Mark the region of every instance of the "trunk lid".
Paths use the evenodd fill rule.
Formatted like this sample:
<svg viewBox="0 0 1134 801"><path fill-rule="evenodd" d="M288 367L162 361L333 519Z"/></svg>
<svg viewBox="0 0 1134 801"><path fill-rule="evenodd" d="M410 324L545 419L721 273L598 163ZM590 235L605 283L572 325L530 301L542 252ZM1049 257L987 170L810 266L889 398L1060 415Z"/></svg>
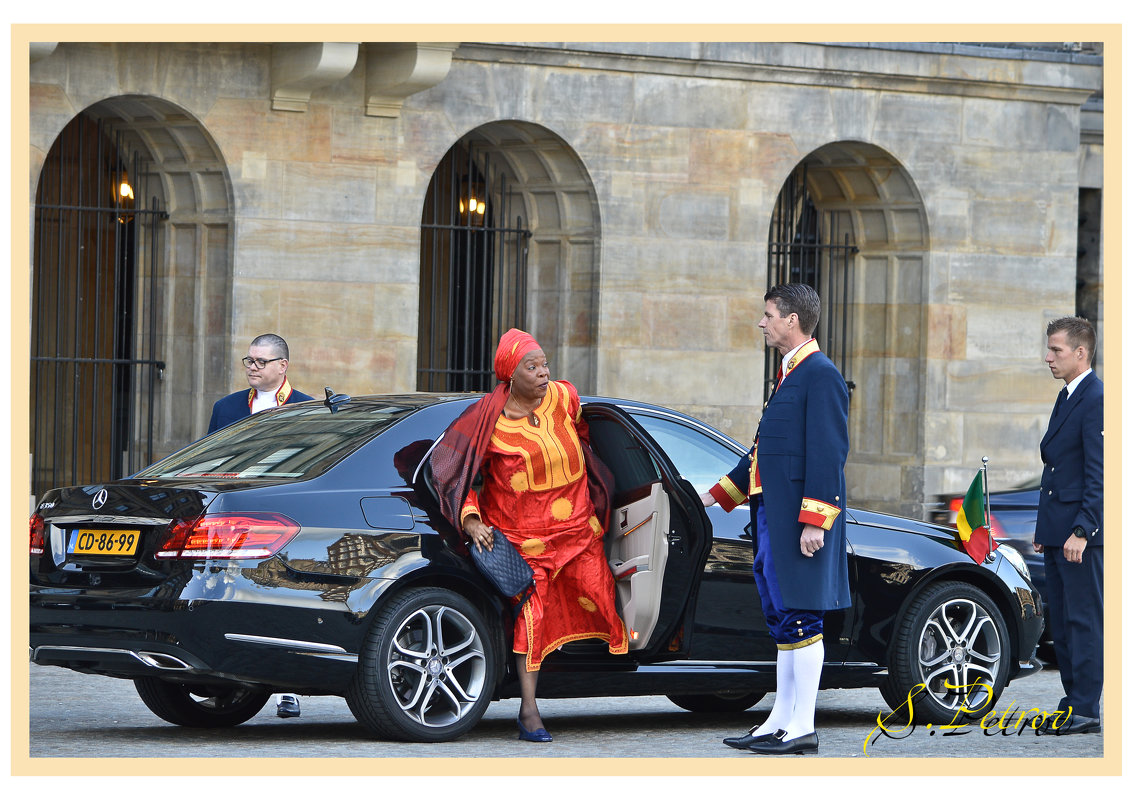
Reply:
<svg viewBox="0 0 1134 801"><path fill-rule="evenodd" d="M132 587L161 584L179 565L153 557L175 525L183 521L193 521L202 515L217 494L217 488L197 485L171 486L168 481L159 486L149 481L126 481L53 489L43 496L32 519L33 529L38 515L42 520L42 553L37 553L33 543L31 558L32 582L43 586L77 586Z"/></svg>

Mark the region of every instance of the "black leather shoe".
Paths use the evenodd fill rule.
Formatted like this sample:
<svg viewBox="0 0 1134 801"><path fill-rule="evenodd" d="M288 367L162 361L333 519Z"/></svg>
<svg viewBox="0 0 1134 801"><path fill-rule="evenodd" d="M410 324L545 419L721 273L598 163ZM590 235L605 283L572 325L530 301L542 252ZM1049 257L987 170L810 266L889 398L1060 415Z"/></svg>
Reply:
<svg viewBox="0 0 1134 801"><path fill-rule="evenodd" d="M730 747L742 750L747 749L752 743L766 741L771 739L777 735L782 736L787 733L780 729L773 733L766 733L762 735L755 735L756 728L753 728L745 735L738 737L723 738L723 743Z"/></svg>
<svg viewBox="0 0 1134 801"><path fill-rule="evenodd" d="M782 739L787 734L781 730L776 733L777 735L768 740L751 744L747 749L754 753L768 755L786 755L812 753L818 753L819 741L817 733L815 732L788 740Z"/></svg>
<svg viewBox="0 0 1134 801"><path fill-rule="evenodd" d="M277 717L284 718L299 717L301 713L298 699L292 695L282 695L280 701L277 705Z"/></svg>
<svg viewBox="0 0 1134 801"><path fill-rule="evenodd" d="M1050 725L1045 732L1057 735L1087 733L1096 733L1101 732L1101 721L1097 718L1091 718L1075 715L1071 715L1069 718L1063 721L1058 725Z"/></svg>

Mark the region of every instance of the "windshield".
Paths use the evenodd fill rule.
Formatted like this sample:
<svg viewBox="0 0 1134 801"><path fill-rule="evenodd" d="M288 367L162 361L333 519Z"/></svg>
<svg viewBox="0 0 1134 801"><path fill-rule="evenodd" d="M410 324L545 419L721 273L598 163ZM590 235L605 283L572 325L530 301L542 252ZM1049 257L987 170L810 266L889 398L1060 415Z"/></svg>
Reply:
<svg viewBox="0 0 1134 801"><path fill-rule="evenodd" d="M301 480L318 475L418 407L393 404L348 404L333 414L324 405L307 403L286 406L250 416L192 444L136 474L136 478L180 478Z"/></svg>

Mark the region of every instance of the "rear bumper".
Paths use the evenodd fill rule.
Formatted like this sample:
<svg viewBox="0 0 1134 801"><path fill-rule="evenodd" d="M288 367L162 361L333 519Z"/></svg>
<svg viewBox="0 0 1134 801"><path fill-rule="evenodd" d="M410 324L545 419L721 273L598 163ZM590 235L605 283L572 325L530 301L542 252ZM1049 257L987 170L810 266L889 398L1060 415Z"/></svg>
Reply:
<svg viewBox="0 0 1134 801"><path fill-rule="evenodd" d="M152 602L148 605L92 596L63 598L53 589L32 587L29 638L30 657L33 662L119 678L159 677L187 681L198 679L217 680L271 689L282 688L313 693L343 694L356 670L358 648L365 630L364 621L342 609L295 607L233 601Z"/></svg>

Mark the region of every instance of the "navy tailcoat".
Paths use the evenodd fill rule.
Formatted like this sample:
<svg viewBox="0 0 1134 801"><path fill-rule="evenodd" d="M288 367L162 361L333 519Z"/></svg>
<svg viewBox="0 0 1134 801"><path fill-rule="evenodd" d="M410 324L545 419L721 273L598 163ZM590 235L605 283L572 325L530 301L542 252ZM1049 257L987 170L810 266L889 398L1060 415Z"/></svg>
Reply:
<svg viewBox="0 0 1134 801"><path fill-rule="evenodd" d="M773 562L782 598L782 609L827 610L849 607L851 603L846 548L846 493L844 467L849 450L848 421L849 396L845 380L827 356L814 348L786 374L765 408L758 430L756 447L759 490L750 483L751 455L743 457L726 479L735 487L762 492L770 537ZM800 541L805 521L823 526L826 530L823 547L810 558L801 554ZM755 503L749 504L756 532ZM723 494L714 492L719 501Z"/></svg>

